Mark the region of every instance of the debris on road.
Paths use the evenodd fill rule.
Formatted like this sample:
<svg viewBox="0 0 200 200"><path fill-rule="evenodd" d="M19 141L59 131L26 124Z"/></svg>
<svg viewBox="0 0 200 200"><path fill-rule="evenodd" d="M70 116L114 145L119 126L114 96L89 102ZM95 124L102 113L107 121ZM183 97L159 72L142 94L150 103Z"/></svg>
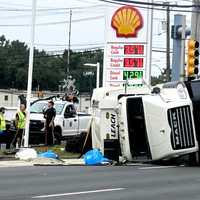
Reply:
<svg viewBox="0 0 200 200"><path fill-rule="evenodd" d="M106 165L111 163L111 160L108 159L104 157L102 153L97 149L95 149L88 151L84 156L84 161L86 165Z"/></svg>
<svg viewBox="0 0 200 200"><path fill-rule="evenodd" d="M17 158L21 160L27 160L37 158L37 156L38 156L36 151L32 148L22 148L15 154L15 158Z"/></svg>
<svg viewBox="0 0 200 200"><path fill-rule="evenodd" d="M61 160L56 159L52 158L42 157L39 157L32 159L30 162L35 166L50 165L54 165L52 166L57 165L64 165L64 162Z"/></svg>
<svg viewBox="0 0 200 200"><path fill-rule="evenodd" d="M38 154L38 157L45 158L47 158L58 159L58 155L51 150L47 150L49 151L43 152Z"/></svg>

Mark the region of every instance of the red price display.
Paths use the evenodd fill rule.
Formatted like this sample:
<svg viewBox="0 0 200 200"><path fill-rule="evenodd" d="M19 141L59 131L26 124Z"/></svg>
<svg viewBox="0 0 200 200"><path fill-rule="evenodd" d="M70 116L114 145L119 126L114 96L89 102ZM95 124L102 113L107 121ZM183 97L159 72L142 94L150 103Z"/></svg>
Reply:
<svg viewBox="0 0 200 200"><path fill-rule="evenodd" d="M139 55L143 55L144 53L144 45L124 45L124 54L125 54L132 55L130 54Z"/></svg>
<svg viewBox="0 0 200 200"><path fill-rule="evenodd" d="M128 67L141 68L143 67L143 58L124 58L124 67Z"/></svg>

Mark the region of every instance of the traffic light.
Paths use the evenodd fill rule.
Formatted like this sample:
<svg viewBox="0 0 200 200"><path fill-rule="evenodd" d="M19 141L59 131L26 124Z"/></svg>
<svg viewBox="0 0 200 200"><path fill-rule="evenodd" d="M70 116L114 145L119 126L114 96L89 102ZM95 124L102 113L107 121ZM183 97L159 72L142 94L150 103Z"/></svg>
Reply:
<svg viewBox="0 0 200 200"><path fill-rule="evenodd" d="M199 58L199 52L198 47L199 49L199 42L195 40L190 39L189 41L188 39L188 45L187 43L188 51L187 62L186 73L188 77L195 76L193 75L198 74L198 67L199 61L198 56Z"/></svg>

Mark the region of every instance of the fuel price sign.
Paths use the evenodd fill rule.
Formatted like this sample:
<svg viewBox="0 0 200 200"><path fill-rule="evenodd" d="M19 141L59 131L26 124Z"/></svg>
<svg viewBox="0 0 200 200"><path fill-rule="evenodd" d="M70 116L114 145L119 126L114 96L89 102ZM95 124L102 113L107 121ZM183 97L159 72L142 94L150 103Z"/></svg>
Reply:
<svg viewBox="0 0 200 200"><path fill-rule="evenodd" d="M146 83L149 83L150 72L149 68L151 61L151 45L149 45L151 38L150 34L152 26L150 20L152 16L150 10L151 9L145 9L130 5L120 6L122 5L116 5L111 7L107 8L105 38L106 38L104 54L103 82L103 86L114 87L122 87L128 82L134 83L129 86L135 85L133 86L141 85L142 80L144 79Z"/></svg>
<svg viewBox="0 0 200 200"><path fill-rule="evenodd" d="M123 84L128 80L134 80L134 85L141 85L141 79L143 79L146 57L145 58L146 52L146 44L134 43L119 43L115 44L111 43L113 44L108 44L107 54L109 55L107 58L107 71L106 76L107 82L113 83L110 86Z"/></svg>

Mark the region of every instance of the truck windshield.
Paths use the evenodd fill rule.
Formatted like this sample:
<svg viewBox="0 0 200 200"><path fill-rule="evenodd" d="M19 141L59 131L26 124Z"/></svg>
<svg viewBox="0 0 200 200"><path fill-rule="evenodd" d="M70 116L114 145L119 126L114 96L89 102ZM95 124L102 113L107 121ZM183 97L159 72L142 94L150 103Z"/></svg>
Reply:
<svg viewBox="0 0 200 200"><path fill-rule="evenodd" d="M38 102L34 103L33 105L31 105L30 109L30 113L43 113L43 111L47 109L47 102ZM54 107L56 110L56 114L59 114L57 115L61 114L62 110L63 110L64 104L55 104Z"/></svg>

